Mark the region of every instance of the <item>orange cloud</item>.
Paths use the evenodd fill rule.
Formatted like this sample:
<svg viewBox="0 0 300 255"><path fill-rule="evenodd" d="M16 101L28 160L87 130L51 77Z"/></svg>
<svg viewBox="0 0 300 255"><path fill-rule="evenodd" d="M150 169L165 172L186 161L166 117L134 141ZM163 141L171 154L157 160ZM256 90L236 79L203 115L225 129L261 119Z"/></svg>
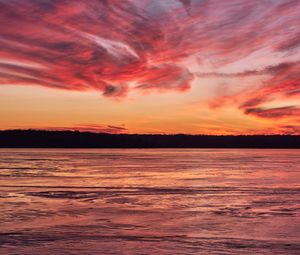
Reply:
<svg viewBox="0 0 300 255"><path fill-rule="evenodd" d="M128 133L128 129L123 126L106 125L86 124L84 125L80 124L82 125L77 125L65 127L49 127L43 128L43 130L62 131L71 130L76 131L87 132L100 133L119 134Z"/></svg>

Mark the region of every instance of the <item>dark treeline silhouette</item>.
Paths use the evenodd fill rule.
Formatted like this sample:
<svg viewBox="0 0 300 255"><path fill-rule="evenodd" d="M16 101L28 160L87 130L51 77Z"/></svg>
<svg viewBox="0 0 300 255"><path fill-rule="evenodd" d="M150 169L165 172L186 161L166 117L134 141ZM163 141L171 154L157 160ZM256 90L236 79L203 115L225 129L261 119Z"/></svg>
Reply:
<svg viewBox="0 0 300 255"><path fill-rule="evenodd" d="M138 134L116 134L96 133L72 131L54 131L32 130L5 130L0 132L0 147L5 148L300 148L300 136L286 135L260 135L226 136L194 135L185 135L181 134L173 135L160 135Z"/></svg>

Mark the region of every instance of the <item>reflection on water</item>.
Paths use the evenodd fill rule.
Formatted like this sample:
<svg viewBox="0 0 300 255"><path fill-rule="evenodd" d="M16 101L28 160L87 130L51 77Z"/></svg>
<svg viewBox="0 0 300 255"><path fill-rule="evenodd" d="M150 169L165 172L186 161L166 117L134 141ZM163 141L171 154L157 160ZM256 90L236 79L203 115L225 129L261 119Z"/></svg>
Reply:
<svg viewBox="0 0 300 255"><path fill-rule="evenodd" d="M169 254L300 254L300 150L294 150L163 149L143 150L56 150L0 149L0 254Z"/></svg>

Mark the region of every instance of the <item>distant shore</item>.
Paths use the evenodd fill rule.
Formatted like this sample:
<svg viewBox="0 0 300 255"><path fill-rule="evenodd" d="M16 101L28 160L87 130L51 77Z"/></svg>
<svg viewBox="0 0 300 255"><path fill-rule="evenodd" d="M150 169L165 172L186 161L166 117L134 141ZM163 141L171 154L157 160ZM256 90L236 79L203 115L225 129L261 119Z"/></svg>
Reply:
<svg viewBox="0 0 300 255"><path fill-rule="evenodd" d="M300 135L252 135L226 136L196 135L189 135L179 134L175 135L137 134L115 134L97 133L73 131L57 131L35 130L5 130L0 132L0 148L300 148Z"/></svg>

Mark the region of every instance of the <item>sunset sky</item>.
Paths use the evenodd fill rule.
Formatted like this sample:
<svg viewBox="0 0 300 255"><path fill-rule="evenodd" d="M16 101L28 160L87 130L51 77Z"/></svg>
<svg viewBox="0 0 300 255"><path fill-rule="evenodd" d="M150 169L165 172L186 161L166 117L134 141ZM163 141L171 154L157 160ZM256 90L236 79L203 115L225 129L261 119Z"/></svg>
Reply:
<svg viewBox="0 0 300 255"><path fill-rule="evenodd" d="M75 130L116 133L164 133L215 134L300 134L300 0L292 0L153 0L0 0L0 129L24 129Z"/></svg>

